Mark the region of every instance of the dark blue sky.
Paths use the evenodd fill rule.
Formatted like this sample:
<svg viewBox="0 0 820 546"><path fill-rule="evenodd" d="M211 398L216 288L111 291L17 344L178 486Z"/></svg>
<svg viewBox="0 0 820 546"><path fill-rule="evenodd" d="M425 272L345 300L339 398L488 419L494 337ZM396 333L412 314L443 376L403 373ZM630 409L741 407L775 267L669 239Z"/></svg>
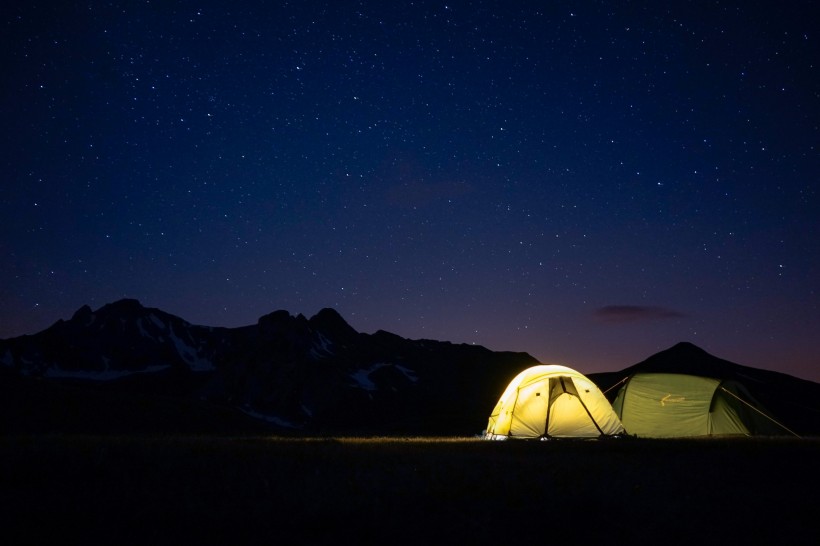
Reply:
<svg viewBox="0 0 820 546"><path fill-rule="evenodd" d="M820 381L818 126L820 118L817 29L812 2L80 2L15 2L4 10L0 54L3 67L1 241L5 262L0 279L0 338L36 333L88 303L93 309L126 296L202 325L240 327L277 308L308 316L332 306L361 333L385 329L401 336L480 344L495 350L526 351L545 363L562 363L585 373L620 369L685 340L727 360Z"/></svg>

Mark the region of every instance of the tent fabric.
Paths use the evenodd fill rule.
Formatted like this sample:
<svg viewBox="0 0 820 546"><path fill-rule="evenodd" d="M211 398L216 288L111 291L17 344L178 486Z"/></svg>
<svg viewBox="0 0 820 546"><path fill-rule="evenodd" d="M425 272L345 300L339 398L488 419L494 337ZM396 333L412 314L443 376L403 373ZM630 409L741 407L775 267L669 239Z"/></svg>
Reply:
<svg viewBox="0 0 820 546"><path fill-rule="evenodd" d="M639 437L656 438L725 435L774 435L784 433L774 421L766 417L761 407L741 384L735 381L683 374L661 373L637 373L629 378L619 390L612 405L628 434Z"/></svg>
<svg viewBox="0 0 820 546"><path fill-rule="evenodd" d="M507 386L490 415L485 437L489 439L526 438L589 438L618 435L624 432L624 428L609 402L597 386L582 374L570 368L559 365L537 365L522 371Z"/></svg>

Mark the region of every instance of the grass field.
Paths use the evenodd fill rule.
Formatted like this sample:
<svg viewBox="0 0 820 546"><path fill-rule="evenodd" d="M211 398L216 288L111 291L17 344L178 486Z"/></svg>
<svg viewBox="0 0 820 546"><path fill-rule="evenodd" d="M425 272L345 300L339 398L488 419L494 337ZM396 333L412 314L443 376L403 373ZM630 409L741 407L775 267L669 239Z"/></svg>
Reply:
<svg viewBox="0 0 820 546"><path fill-rule="evenodd" d="M110 544L392 544L429 543L497 544L510 538L548 544L757 544L810 543L820 532L819 478L820 439L736 439L489 442L472 438L355 438L299 439L256 437L44 436L0 437L0 514L4 544Z"/></svg>

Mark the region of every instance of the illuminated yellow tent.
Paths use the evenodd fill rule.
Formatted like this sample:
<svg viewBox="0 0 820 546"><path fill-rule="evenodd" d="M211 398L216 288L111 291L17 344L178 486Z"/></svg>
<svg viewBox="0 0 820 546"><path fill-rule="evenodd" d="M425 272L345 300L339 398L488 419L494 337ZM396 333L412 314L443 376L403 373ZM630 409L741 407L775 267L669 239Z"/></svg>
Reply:
<svg viewBox="0 0 820 546"><path fill-rule="evenodd" d="M725 435L782 435L792 433L773 419L739 382L693 375L669 373L637 373L628 378L621 387L612 405L630 435L650 438Z"/></svg>
<svg viewBox="0 0 820 546"><path fill-rule="evenodd" d="M582 374L568 367L557 365L537 365L520 372L509 384L491 413L485 435L486 439L529 438L591 438L617 435L624 432L624 428L609 402L597 386Z"/></svg>

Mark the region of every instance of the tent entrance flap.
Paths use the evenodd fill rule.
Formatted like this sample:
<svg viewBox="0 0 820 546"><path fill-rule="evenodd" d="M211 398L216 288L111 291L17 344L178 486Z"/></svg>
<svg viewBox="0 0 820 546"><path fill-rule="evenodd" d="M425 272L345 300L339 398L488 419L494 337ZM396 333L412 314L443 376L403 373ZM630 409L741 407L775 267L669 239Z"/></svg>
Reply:
<svg viewBox="0 0 820 546"><path fill-rule="evenodd" d="M580 395L572 378L568 376L557 376L549 379L549 399L544 430L544 437L550 437L549 430L551 410L559 398L563 396L571 396L578 402L588 416L590 421L602 436L604 433Z"/></svg>

